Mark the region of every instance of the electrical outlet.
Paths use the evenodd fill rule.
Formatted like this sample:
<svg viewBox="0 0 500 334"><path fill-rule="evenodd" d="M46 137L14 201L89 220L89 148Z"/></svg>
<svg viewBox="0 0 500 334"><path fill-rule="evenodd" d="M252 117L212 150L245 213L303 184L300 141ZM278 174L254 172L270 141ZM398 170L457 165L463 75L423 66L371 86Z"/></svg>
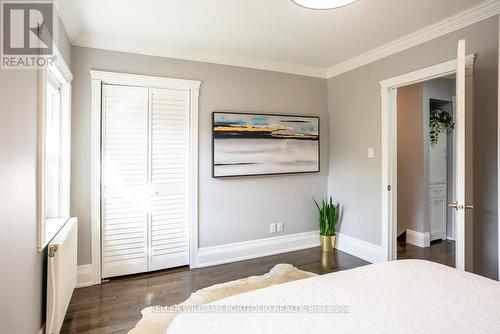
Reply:
<svg viewBox="0 0 500 334"><path fill-rule="evenodd" d="M270 224L270 233L276 233L276 224Z"/></svg>
<svg viewBox="0 0 500 334"><path fill-rule="evenodd" d="M372 147L368 148L368 157L369 159L373 159L374 157L374 148L370 148Z"/></svg>
<svg viewBox="0 0 500 334"><path fill-rule="evenodd" d="M283 222L279 222L276 224L276 228L277 232L283 232L284 230L284 224Z"/></svg>

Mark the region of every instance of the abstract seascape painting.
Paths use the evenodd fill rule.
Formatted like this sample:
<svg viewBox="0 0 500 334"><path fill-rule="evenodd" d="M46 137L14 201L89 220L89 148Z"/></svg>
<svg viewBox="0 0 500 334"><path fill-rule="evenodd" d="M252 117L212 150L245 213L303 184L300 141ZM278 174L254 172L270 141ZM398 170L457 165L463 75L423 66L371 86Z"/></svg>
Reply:
<svg viewBox="0 0 500 334"><path fill-rule="evenodd" d="M319 141L319 117L275 115L225 112L213 112L213 177L226 177L319 172L319 158L320 154Z"/></svg>

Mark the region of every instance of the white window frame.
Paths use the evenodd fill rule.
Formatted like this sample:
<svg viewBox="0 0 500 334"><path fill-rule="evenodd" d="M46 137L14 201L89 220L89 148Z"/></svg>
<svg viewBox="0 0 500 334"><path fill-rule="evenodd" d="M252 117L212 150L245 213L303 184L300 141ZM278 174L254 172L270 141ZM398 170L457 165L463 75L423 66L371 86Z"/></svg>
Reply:
<svg viewBox="0 0 500 334"><path fill-rule="evenodd" d="M111 72L90 70L91 82L91 250L92 285L101 283L101 184L101 116L102 84L109 84L185 90L190 91L189 132L189 253L190 267L197 268L198 247L198 138L198 114L200 81L169 78Z"/></svg>
<svg viewBox="0 0 500 334"><path fill-rule="evenodd" d="M54 43L53 47L54 61L48 68L38 69L38 121L37 156L37 240L38 251L42 252L51 240L69 218L70 212L70 166L66 170L66 172L62 177L62 182L67 184L66 190L67 192L61 201L60 205L64 207L63 211L67 213L67 219L63 218L51 220L49 227L45 214L45 171L46 155L45 142L46 126L45 122L47 110L46 109L46 99L49 79L58 82L61 98L61 115L65 117L66 129L62 139L63 147L61 155L66 157L65 159L69 165L71 162L71 84L73 76L58 49Z"/></svg>

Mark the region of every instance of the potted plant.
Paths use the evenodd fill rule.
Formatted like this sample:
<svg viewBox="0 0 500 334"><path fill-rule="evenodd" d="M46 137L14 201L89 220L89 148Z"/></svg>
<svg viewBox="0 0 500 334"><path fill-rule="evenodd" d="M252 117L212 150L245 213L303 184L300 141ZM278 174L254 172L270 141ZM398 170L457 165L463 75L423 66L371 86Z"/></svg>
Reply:
<svg viewBox="0 0 500 334"><path fill-rule="evenodd" d="M455 125L452 117L449 113L439 108L435 108L430 110L430 122L429 126L430 130L430 140L431 144L438 144L439 136L443 127L449 131L454 130Z"/></svg>
<svg viewBox="0 0 500 334"><path fill-rule="evenodd" d="M323 252L332 252L335 244L336 235L335 228L339 218L340 214L340 203L333 203L332 197L330 196L329 200L323 200L320 207L317 201L313 198L313 202L314 201L318 209L319 214L320 236L321 247Z"/></svg>

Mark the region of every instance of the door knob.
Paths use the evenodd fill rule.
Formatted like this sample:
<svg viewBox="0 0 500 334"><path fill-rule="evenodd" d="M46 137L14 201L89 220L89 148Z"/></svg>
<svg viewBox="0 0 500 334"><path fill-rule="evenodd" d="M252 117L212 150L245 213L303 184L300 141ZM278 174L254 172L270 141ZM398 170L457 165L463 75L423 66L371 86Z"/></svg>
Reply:
<svg viewBox="0 0 500 334"><path fill-rule="evenodd" d="M457 202L453 203L449 203L448 206L449 208L453 208L457 210L463 210L464 208L468 210L470 210L474 209L474 205L465 205L465 207Z"/></svg>
<svg viewBox="0 0 500 334"><path fill-rule="evenodd" d="M453 208L457 210L457 211L459 210L463 210L464 208L465 207L457 202L454 203L449 203L448 206L449 208Z"/></svg>

